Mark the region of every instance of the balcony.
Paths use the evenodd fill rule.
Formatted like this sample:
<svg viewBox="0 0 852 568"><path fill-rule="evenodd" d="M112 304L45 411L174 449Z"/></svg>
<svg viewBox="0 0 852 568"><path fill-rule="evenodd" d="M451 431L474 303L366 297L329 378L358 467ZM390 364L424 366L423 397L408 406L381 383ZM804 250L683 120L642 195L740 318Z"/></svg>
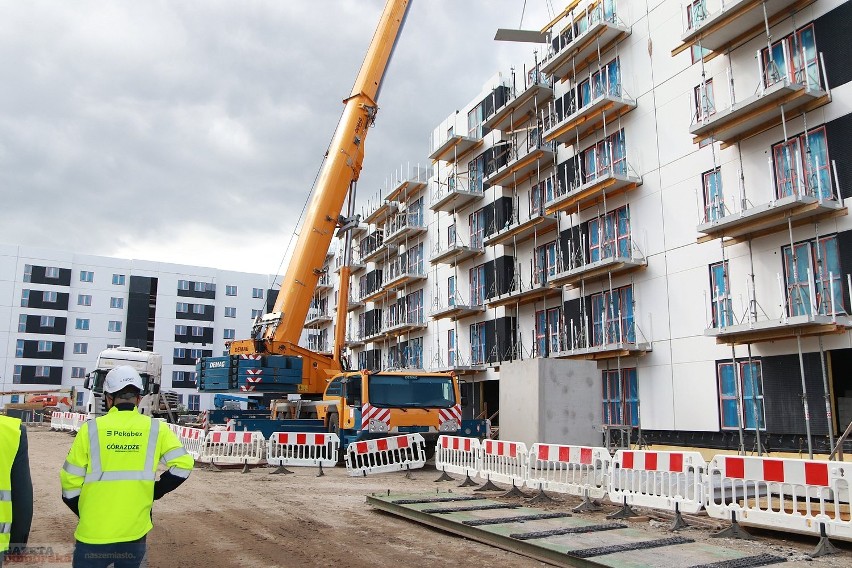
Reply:
<svg viewBox="0 0 852 568"><path fill-rule="evenodd" d="M432 193L430 208L434 212L443 211L450 213L461 210L467 206L472 204L482 199L483 195L483 190L481 180L472 184L467 176L457 175L448 176L446 184L442 183L438 184L437 190Z"/></svg>
<svg viewBox="0 0 852 568"><path fill-rule="evenodd" d="M577 186L569 186L566 192L561 183L557 185L555 198L545 204L545 210L547 214L565 211L576 212L596 205L603 202L604 195L610 198L638 187L642 184L642 179L634 173L631 167L623 162L615 167L608 166L593 175L581 176L582 183Z"/></svg>
<svg viewBox="0 0 852 568"><path fill-rule="evenodd" d="M569 108L564 118L554 124L542 134L547 142L573 144L597 132L603 128L604 123L610 124L636 107L636 101L624 95L623 90L620 85L613 85L608 88L601 88L601 92L596 94L595 98L590 101L580 108ZM579 92L576 93L575 101L579 100Z"/></svg>
<svg viewBox="0 0 852 568"><path fill-rule="evenodd" d="M394 245L403 242L407 239L426 232L427 229L423 221L423 214L419 211L414 212L403 212L395 215L388 220L385 231L384 244L388 246Z"/></svg>
<svg viewBox="0 0 852 568"><path fill-rule="evenodd" d="M455 321L468 317L484 313L485 309L483 305L472 304L464 300L461 296L457 290L455 295L449 299L446 308L439 297L429 316L434 320L447 319Z"/></svg>
<svg viewBox="0 0 852 568"><path fill-rule="evenodd" d="M569 268L550 277L549 282L552 286L562 286L575 287L586 281L610 275L617 276L632 273L647 266L647 259L640 249L637 242L631 236L614 242L603 244L591 259L585 239L576 249L573 241L569 241Z"/></svg>
<svg viewBox="0 0 852 568"><path fill-rule="evenodd" d="M423 281L427 278L421 262L409 264L404 256L389 264L383 274L383 290L388 291L397 290L415 282Z"/></svg>
<svg viewBox="0 0 852 568"><path fill-rule="evenodd" d="M416 315L403 311L400 315L386 317L383 327L383 334L389 337L394 337L419 330L425 330L427 325L422 316L422 312Z"/></svg>
<svg viewBox="0 0 852 568"><path fill-rule="evenodd" d="M350 312L356 310L365 306L365 301L354 297L351 294L348 299L347 306L347 311Z"/></svg>
<svg viewBox="0 0 852 568"><path fill-rule="evenodd" d="M471 357L466 357L461 354L457 347L455 352L448 354L446 362L440 354L433 359L432 372L452 372L458 375L463 375L486 371L487 367L484 363L474 363Z"/></svg>
<svg viewBox="0 0 852 568"><path fill-rule="evenodd" d="M652 351L652 343L645 338L638 325L631 321L613 322L591 326L588 321L576 322L572 319L565 333L560 332L558 350L552 350L550 356L554 358L598 361L623 357L638 357Z"/></svg>
<svg viewBox="0 0 852 568"><path fill-rule="evenodd" d="M354 249L351 256L352 256L349 264L350 274L354 274L366 268L366 263L361 260ZM335 258L335 265L334 270L338 275L344 263L342 250Z"/></svg>
<svg viewBox="0 0 852 568"><path fill-rule="evenodd" d="M510 132L525 124L530 122L530 116L534 117L539 109L553 98L553 90L548 82L543 80L526 88L511 99L483 123L488 130L498 130L504 132ZM543 74L538 75L543 78Z"/></svg>
<svg viewBox="0 0 852 568"><path fill-rule="evenodd" d="M344 345L351 348L356 347L362 347L365 343L364 339L362 339L363 335L363 331L360 331L353 334L347 334L347 335L344 341Z"/></svg>
<svg viewBox="0 0 852 568"><path fill-rule="evenodd" d="M382 303L386 298L388 292L381 286L373 290L365 290L359 297L359 301L363 303L368 302L378 303Z"/></svg>
<svg viewBox="0 0 852 568"><path fill-rule="evenodd" d="M361 262L363 263L376 261L388 255L389 253L388 248L384 244L384 240L383 233L378 232L374 234L376 237L374 240L365 242L362 238L361 245Z"/></svg>
<svg viewBox="0 0 852 568"><path fill-rule="evenodd" d="M582 68L598 58L598 52L603 53L616 43L631 34L630 28L622 23L615 12L604 14L600 3L589 2L584 8L576 8L567 13L572 25L560 37L560 48L548 54L541 66L541 72L552 76L555 80L563 78L575 69Z"/></svg>
<svg viewBox="0 0 852 568"><path fill-rule="evenodd" d="M331 322L333 318L327 311L316 308L310 308L304 325L306 327L311 327L321 325L328 322Z"/></svg>
<svg viewBox="0 0 852 568"><path fill-rule="evenodd" d="M440 243L436 242L430 262L431 265L444 264L453 266L482 254L485 249L481 246L466 246L457 241L440 249Z"/></svg>
<svg viewBox="0 0 852 568"><path fill-rule="evenodd" d="M741 181L740 194L736 201L747 207L732 212L725 204L723 196L706 206L700 202L701 214L697 231L704 234L697 239L699 243L719 238L724 239L726 244L732 244L787 230L790 225L795 227L829 218L847 215L848 210L839 194L837 180L831 176L831 172L836 172L836 164L832 159L828 188L814 187L821 185L819 176L814 176L812 180L802 180L802 176L796 175L791 185L791 194L754 206L744 196L744 182ZM775 183L770 183L771 191L775 193ZM770 171L770 179L774 178L774 171Z"/></svg>
<svg viewBox="0 0 852 568"><path fill-rule="evenodd" d="M507 144L509 154L507 164L485 177L484 182L490 186L499 185L513 186L524 181L538 172L550 173L554 165L555 151L553 144L546 142L542 142L536 135L533 140L529 140L529 136L524 136L524 142Z"/></svg>
<svg viewBox="0 0 852 568"><path fill-rule="evenodd" d="M396 202L405 201L417 192L425 188L432 173L432 169L427 167L413 166L409 164L394 172L390 181L389 190L385 197L385 201L392 202Z"/></svg>
<svg viewBox="0 0 852 568"><path fill-rule="evenodd" d="M734 309L734 297L743 295L738 293L724 294L714 293L707 314L707 327L704 333L705 337L714 337L717 344L737 345L791 339L798 337L843 333L852 327L852 318L845 313L841 275L829 274L827 279L835 283L830 287L829 294L818 294L813 273L809 267L801 285L786 286L782 274L776 274L779 300L768 303L758 302L750 278L741 279L739 283L743 283L747 302L736 302L749 306L739 315ZM765 306L778 306L780 313L768 313ZM849 275L846 275L846 285L851 288Z"/></svg>
<svg viewBox="0 0 852 568"><path fill-rule="evenodd" d="M561 303L562 290L550 287L547 280L548 276L545 271L530 269L532 276L525 279L522 274L521 268L518 263L515 276L510 283L508 291L491 298L484 300L491 308L509 305L522 305L547 299L555 299Z"/></svg>
<svg viewBox="0 0 852 568"><path fill-rule="evenodd" d="M399 203L392 201L388 201L380 197L375 197L368 201L363 211L362 217L365 223L378 225L385 221L391 215L399 209Z"/></svg>
<svg viewBox="0 0 852 568"><path fill-rule="evenodd" d="M822 88L820 74L817 69L810 69L806 72L797 71L792 79L787 76L779 76L776 67L764 69L760 61L759 84L754 94L739 102L734 97L733 81L728 78L724 80L729 86L729 98L734 101L728 109L717 111L711 108L694 116L695 121L690 128L694 144L710 139L720 142L723 149L745 139L780 125L783 120L788 120L826 104L829 99L827 92Z"/></svg>
<svg viewBox="0 0 852 568"><path fill-rule="evenodd" d="M715 52L710 56L704 58L706 60L725 51L731 50L760 34L765 32L767 20L771 27L790 15L801 10L816 0L706 0L696 5L694 1L682 2L682 22L684 31L679 45L672 50L672 57L700 43L701 47ZM764 19L764 5L767 19Z"/></svg>
<svg viewBox="0 0 852 568"><path fill-rule="evenodd" d="M308 349L316 353L327 355L331 355L332 353L330 342L326 341L324 337L320 338L319 336L308 336Z"/></svg>
<svg viewBox="0 0 852 568"><path fill-rule="evenodd" d="M483 144L483 140L459 135L451 135L428 156L432 161L442 161L450 164L454 163L465 155Z"/></svg>
<svg viewBox="0 0 852 568"><path fill-rule="evenodd" d="M544 215L543 209L531 211L529 217L524 220L517 219L517 216L506 226L484 238L484 245L491 246L498 244L505 244L510 242L519 243L531 238L535 235L543 235L557 229L557 220L555 217Z"/></svg>
<svg viewBox="0 0 852 568"><path fill-rule="evenodd" d="M319 293L330 291L334 288L330 278L326 273L319 278L315 291Z"/></svg>

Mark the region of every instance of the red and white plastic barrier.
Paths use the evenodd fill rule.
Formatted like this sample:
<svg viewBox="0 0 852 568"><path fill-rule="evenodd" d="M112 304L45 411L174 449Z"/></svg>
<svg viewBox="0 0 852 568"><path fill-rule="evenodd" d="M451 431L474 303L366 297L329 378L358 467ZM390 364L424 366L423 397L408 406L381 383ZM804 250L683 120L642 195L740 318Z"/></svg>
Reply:
<svg viewBox="0 0 852 568"><path fill-rule="evenodd" d="M83 423L85 423L87 419L87 415L79 413L72 413L71 422L71 430L75 432L79 431Z"/></svg>
<svg viewBox="0 0 852 568"><path fill-rule="evenodd" d="M261 432L246 432L212 431L207 433L202 445L198 461L207 463L220 464L257 464L264 460L265 455L266 441Z"/></svg>
<svg viewBox="0 0 852 568"><path fill-rule="evenodd" d="M824 525L826 536L852 541L852 521L849 517L851 467L848 463L808 460L718 455L710 461L707 474L708 486L707 512L712 517L730 521L733 514L739 523L806 534L820 535L820 525Z"/></svg>
<svg viewBox="0 0 852 568"><path fill-rule="evenodd" d="M637 451L619 450L613 459L609 490L609 499L614 503L642 506L674 511L678 508L681 512L696 513L704 506L704 482L707 465L700 453L696 452Z"/></svg>
<svg viewBox="0 0 852 568"><path fill-rule="evenodd" d="M201 455L202 449L205 439L205 434L204 430L196 428L178 426L170 424L170 428L174 431L184 448L194 459L198 460Z"/></svg>
<svg viewBox="0 0 852 568"><path fill-rule="evenodd" d="M529 453L529 467L526 485L531 488L551 491L596 499L602 499L607 493L612 460L606 448L536 443L532 446Z"/></svg>
<svg viewBox="0 0 852 568"><path fill-rule="evenodd" d="M58 411L54 411L51 415L50 426L50 430L55 431L61 431L63 422L62 421L62 413Z"/></svg>
<svg viewBox="0 0 852 568"><path fill-rule="evenodd" d="M348 475L354 476L421 468L425 465L426 460L425 441L420 433L354 442L347 447L345 459Z"/></svg>
<svg viewBox="0 0 852 568"><path fill-rule="evenodd" d="M525 444L518 442L490 440L485 440L482 446L480 476L490 480L519 486L523 486L528 476L528 462L527 449Z"/></svg>
<svg viewBox="0 0 852 568"><path fill-rule="evenodd" d="M473 438L441 435L438 440L435 455L436 470L474 477L479 475L481 467L481 456L482 446L480 440Z"/></svg>
<svg viewBox="0 0 852 568"><path fill-rule="evenodd" d="M340 442L338 435L331 433L299 433L275 432L269 437L267 449L267 461L270 465L281 466L320 466L333 467L337 464Z"/></svg>

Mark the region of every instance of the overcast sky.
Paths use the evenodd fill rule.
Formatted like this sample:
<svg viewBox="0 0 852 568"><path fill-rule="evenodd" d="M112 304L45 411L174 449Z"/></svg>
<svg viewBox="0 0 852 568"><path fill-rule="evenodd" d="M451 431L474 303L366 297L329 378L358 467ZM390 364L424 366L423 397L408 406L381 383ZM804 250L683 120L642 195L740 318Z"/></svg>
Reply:
<svg viewBox="0 0 852 568"><path fill-rule="evenodd" d="M299 215L378 21L385 0L206 0L36 1L0 0L0 241L84 253L181 263L260 273L276 273ZM497 27L518 28L525 0L415 0L384 83L376 126L369 134L359 196L374 194L403 162L427 163L430 131L451 113L472 99L491 76L532 58L533 44L509 44L492 41ZM528 0L523 27L539 29L550 19L547 0Z"/></svg>

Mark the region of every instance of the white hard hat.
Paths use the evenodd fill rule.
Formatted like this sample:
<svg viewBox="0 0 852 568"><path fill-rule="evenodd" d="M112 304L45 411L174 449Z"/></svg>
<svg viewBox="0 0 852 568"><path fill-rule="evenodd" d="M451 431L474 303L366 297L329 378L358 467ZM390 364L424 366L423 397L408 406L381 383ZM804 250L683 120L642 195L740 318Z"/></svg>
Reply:
<svg viewBox="0 0 852 568"><path fill-rule="evenodd" d="M104 391L109 394L113 394L129 386L135 387L141 392L144 388L142 379L138 372L131 366L124 365L113 368L106 376L104 386Z"/></svg>

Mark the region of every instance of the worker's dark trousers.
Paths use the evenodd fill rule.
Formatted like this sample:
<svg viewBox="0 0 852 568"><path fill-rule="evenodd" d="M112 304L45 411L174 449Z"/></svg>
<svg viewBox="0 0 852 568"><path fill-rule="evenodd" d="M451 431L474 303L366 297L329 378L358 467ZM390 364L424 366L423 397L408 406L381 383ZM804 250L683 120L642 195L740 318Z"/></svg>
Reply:
<svg viewBox="0 0 852 568"><path fill-rule="evenodd" d="M145 537L137 541L109 544L89 544L76 541L72 564L73 568L106 568L110 566L117 568L138 568L147 564L144 560L146 549L146 540Z"/></svg>

